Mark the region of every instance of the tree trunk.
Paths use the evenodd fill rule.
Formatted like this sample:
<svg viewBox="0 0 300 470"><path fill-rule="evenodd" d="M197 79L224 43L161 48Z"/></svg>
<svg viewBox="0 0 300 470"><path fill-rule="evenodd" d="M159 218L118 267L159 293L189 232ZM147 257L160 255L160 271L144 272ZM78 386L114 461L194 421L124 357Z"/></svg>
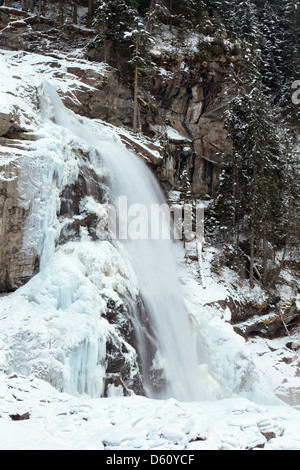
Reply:
<svg viewBox="0 0 300 470"><path fill-rule="evenodd" d="M290 240L292 223L292 214L291 201L289 201L288 218L288 230L287 232L285 244L281 260L280 265L277 272L272 284L272 288L273 286L274 290L278 282L281 272L283 268L287 253Z"/></svg>
<svg viewBox="0 0 300 470"><path fill-rule="evenodd" d="M59 15L58 20L61 25L65 24L64 23L64 0L59 0Z"/></svg>
<svg viewBox="0 0 300 470"><path fill-rule="evenodd" d="M35 7L35 0L30 0L29 3L29 9L31 13L34 13Z"/></svg>
<svg viewBox="0 0 300 470"><path fill-rule="evenodd" d="M136 58L135 77L135 82L134 101L134 112L133 127L133 131L136 135L138 128L138 65L137 58L139 50L139 42L137 39L136 46Z"/></svg>
<svg viewBox="0 0 300 470"><path fill-rule="evenodd" d="M40 0L39 3L39 16L44 16L46 15L47 7L47 0Z"/></svg>
<svg viewBox="0 0 300 470"><path fill-rule="evenodd" d="M267 274L268 262L268 243L265 235L264 234L263 245L263 282L265 283L266 278Z"/></svg>
<svg viewBox="0 0 300 470"><path fill-rule="evenodd" d="M156 1L158 0L151 0L151 2L149 10L149 16L146 29L148 31L146 32L152 33L154 17L154 13L156 5Z"/></svg>
<svg viewBox="0 0 300 470"><path fill-rule="evenodd" d="M250 255L250 269L249 276L250 288L253 289L254 287L254 266L255 244L256 228L255 224L257 217L257 208L259 207L257 199L257 194L258 190L257 183L257 172L255 166L253 169L253 182L252 182L254 190L252 196L252 203L250 219L251 228ZM253 154L254 162L257 158L257 148L255 143Z"/></svg>
<svg viewBox="0 0 300 470"><path fill-rule="evenodd" d="M233 196L233 206L232 221L232 225L234 233L233 232L233 237L235 237L236 249L238 252L239 244L239 220L237 208L237 201L238 193L237 195L238 181L238 177L236 167L234 164L233 169L233 188L232 192Z"/></svg>
<svg viewBox="0 0 300 470"><path fill-rule="evenodd" d="M77 1L74 1L73 14L73 23L77 25L78 23L78 8Z"/></svg>
<svg viewBox="0 0 300 470"><path fill-rule="evenodd" d="M265 217L262 222L262 269L263 267L262 276L263 282L264 284L266 279L267 273L269 255L268 245L267 234L267 223L265 219Z"/></svg>
<svg viewBox="0 0 300 470"><path fill-rule="evenodd" d="M253 289L254 287L254 252L255 244L254 231L254 227L252 227L251 236L251 244L250 257L250 261L249 276L250 288Z"/></svg>
<svg viewBox="0 0 300 470"><path fill-rule="evenodd" d="M93 0L89 0L88 3L88 9L87 22L87 26L90 30L92 28L93 16L94 2Z"/></svg>
<svg viewBox="0 0 300 470"><path fill-rule="evenodd" d="M27 11L28 9L28 0L21 0L21 6L23 11Z"/></svg>
<svg viewBox="0 0 300 470"><path fill-rule="evenodd" d="M10 0L5 0L4 4L6 5L4 6L10 7Z"/></svg>

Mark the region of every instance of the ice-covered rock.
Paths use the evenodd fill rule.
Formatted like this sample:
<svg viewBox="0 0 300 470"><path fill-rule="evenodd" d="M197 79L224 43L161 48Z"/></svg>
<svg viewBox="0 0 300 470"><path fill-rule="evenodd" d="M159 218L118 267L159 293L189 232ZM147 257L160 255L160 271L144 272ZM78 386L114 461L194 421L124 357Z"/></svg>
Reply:
<svg viewBox="0 0 300 470"><path fill-rule="evenodd" d="M94 151L68 131L54 124L45 89L45 80L34 57L27 58L3 52L0 57L2 71L1 84L2 111L10 125L2 125L6 137L1 140L0 163L0 292L17 291L12 295L1 298L0 310L1 332L5 346L1 351L1 369L12 373L33 374L53 384L59 389L75 394L87 393L92 396L119 394L143 393L130 308L131 304L138 301L139 291L132 269L118 249L108 242L101 243L96 237L96 226L99 220L98 210L105 197L105 172ZM110 131L104 128L104 134Z"/></svg>

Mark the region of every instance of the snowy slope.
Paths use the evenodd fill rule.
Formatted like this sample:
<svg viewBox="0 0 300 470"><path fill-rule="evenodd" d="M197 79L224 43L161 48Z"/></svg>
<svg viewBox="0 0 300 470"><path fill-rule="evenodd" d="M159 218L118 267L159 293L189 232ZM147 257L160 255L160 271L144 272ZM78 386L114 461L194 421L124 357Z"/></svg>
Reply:
<svg viewBox="0 0 300 470"><path fill-rule="evenodd" d="M205 279L205 288L203 288L198 262L185 260L183 254L180 250L177 255L179 262L179 272L189 308L201 326L202 341L206 346L213 364L220 370L226 384L230 384L230 389L242 393L246 392L248 398L252 397L256 401L270 402L272 394L289 404L298 406L300 393L299 364L299 350L294 350L286 346L290 341L299 344L299 328L289 335L274 339L269 339L257 336L246 340L235 333L230 323L231 313L228 307L224 310L220 304L229 298L245 302L250 301L261 305L266 299L266 294L257 284L254 289L249 289L249 283L241 280L235 272L227 268L217 273L212 269L212 262L218 250L205 244L203 255L203 271ZM283 285L281 294L282 302L297 296L297 290L292 292L288 285Z"/></svg>

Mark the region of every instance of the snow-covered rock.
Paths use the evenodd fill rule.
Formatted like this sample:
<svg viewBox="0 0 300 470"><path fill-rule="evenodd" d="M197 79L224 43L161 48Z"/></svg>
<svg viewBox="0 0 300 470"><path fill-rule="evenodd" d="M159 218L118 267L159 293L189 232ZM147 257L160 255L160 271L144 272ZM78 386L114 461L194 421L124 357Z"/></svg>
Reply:
<svg viewBox="0 0 300 470"><path fill-rule="evenodd" d="M0 213L1 217L0 236L0 291L12 291L20 287L13 295L0 298L1 333L6 347L1 352L1 370L11 373L33 374L71 393L88 393L93 396L118 393L129 394L133 391L143 393L131 317L129 311L131 302L138 302L139 290L131 267L119 250L108 242L101 243L96 237L96 227L101 215L101 204L105 195L105 172L95 152L69 132L55 124L47 98L46 79L51 79L52 68L46 73L49 63L46 57L41 71L40 57L26 55L22 57L3 52L0 56L1 64L1 93L3 108L7 116L16 115L6 139L2 139L0 166ZM104 135L114 136L114 132L102 125ZM111 319L104 319L109 310Z"/></svg>

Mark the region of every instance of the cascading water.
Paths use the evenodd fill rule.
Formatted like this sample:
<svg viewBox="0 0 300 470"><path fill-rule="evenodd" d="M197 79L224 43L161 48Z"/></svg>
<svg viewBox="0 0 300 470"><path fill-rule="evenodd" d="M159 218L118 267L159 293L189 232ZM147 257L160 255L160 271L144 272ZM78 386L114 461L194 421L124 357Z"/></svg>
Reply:
<svg viewBox="0 0 300 470"><path fill-rule="evenodd" d="M172 241L160 238L155 239L150 236L146 239L133 239L125 236L121 241L130 259L138 280L142 297L151 326L154 331L161 357L167 385L166 396L171 396L179 400L188 401L206 398L200 376L197 361L196 350L193 346L193 340L179 282L176 273L176 264L173 254ZM96 150L104 165L108 169L110 176L110 192L111 202L117 205L120 198L126 197L127 207L133 209L139 207L145 207L150 215L152 205L159 206L166 203L161 188L150 170L141 159L121 145L111 141L99 141L89 127L83 124L71 113L66 109L53 87L49 85L47 90L54 112L55 122L85 141L88 145ZM140 356L146 354L140 340Z"/></svg>

